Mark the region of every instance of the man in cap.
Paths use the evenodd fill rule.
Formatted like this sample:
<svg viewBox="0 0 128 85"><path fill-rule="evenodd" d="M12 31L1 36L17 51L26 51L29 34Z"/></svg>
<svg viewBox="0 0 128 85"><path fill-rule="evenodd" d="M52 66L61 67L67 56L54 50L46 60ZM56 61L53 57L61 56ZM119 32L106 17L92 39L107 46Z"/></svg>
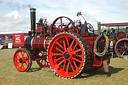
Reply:
<svg viewBox="0 0 128 85"><path fill-rule="evenodd" d="M81 33L85 33L83 32L88 33L88 30L86 21L84 17L83 17L81 12L78 12L76 16L78 16L76 20L75 19L74 23L80 22L81 27L80 25L81 29Z"/></svg>

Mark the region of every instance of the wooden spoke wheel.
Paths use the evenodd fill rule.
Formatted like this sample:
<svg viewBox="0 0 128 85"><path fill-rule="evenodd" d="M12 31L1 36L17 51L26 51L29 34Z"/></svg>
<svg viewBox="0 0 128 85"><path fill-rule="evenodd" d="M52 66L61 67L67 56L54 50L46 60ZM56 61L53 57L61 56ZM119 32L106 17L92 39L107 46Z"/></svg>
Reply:
<svg viewBox="0 0 128 85"><path fill-rule="evenodd" d="M88 48L85 43L86 42L82 39L83 38L77 35L77 34L64 32L62 33L60 33L55 36L51 42L49 47L48 50L48 57L49 63L51 68L57 76L65 78L72 78L76 77L81 73L83 69L87 67L88 63L90 58L88 58L90 54L90 52Z"/></svg>
<svg viewBox="0 0 128 85"><path fill-rule="evenodd" d="M117 40L119 40L123 38L126 38L126 33L122 32L119 32L117 35Z"/></svg>
<svg viewBox="0 0 128 85"><path fill-rule="evenodd" d="M46 59L36 59L37 64L41 67L47 67L48 65L48 60Z"/></svg>
<svg viewBox="0 0 128 85"><path fill-rule="evenodd" d="M115 45L115 51L118 57L123 57L124 55L128 55L128 38L125 38L118 40L116 44Z"/></svg>
<svg viewBox="0 0 128 85"><path fill-rule="evenodd" d="M26 51L28 50L21 48L23 49L18 49L15 53L13 59L14 64L17 70L21 72L23 72L27 71L31 68L32 60L31 62L31 57L29 51Z"/></svg>
<svg viewBox="0 0 128 85"><path fill-rule="evenodd" d="M51 33L53 36L57 34L57 33L64 32L74 32L75 28L73 21L69 18L64 16L63 16L56 18L52 24L51 27Z"/></svg>

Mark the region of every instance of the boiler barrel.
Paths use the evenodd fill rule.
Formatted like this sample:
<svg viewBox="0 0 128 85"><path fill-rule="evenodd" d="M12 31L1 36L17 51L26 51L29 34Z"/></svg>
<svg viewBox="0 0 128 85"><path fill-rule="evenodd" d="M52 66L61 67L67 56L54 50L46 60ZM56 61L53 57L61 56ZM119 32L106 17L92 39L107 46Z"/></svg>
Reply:
<svg viewBox="0 0 128 85"><path fill-rule="evenodd" d="M33 50L46 51L49 44L51 40L52 39L48 38L50 39L46 38L39 36L41 37L34 36L36 37L31 38L33 37L28 37L25 41L25 47L29 50Z"/></svg>

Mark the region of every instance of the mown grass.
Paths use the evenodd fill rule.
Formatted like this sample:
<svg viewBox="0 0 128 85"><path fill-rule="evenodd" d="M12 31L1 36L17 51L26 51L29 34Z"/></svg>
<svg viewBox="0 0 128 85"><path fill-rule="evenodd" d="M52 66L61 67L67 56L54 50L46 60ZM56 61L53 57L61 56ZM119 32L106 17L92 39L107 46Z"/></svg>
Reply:
<svg viewBox="0 0 128 85"><path fill-rule="evenodd" d="M28 72L18 72L14 66L13 63L13 55L16 50L17 49L3 49L5 50L0 50L0 85L128 85L128 60L118 59L120 58L115 58L111 59L111 62L109 66L109 73L105 73L103 70L103 68L101 68L98 70L93 72L87 73L85 73L81 75L77 78L73 79L63 79L58 77L54 75L50 68L39 68L39 67L35 61L33 61L33 64L31 70Z"/></svg>

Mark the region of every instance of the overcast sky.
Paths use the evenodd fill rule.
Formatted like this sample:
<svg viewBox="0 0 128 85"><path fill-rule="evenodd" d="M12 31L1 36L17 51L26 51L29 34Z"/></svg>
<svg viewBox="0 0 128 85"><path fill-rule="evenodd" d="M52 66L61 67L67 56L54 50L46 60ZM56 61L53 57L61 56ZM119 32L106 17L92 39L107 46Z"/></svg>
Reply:
<svg viewBox="0 0 128 85"><path fill-rule="evenodd" d="M97 30L96 23L97 22L106 22L104 23L111 22L128 22L128 0L0 0L0 32L11 31L21 31L26 32L29 30L30 26L30 18L29 8L31 7L35 7L37 10L37 16L36 18L38 22L39 18L45 18L47 19L49 24L51 24L57 17L62 16L66 16L73 20L73 22L76 18L76 16L77 12L81 11L84 17L86 18L87 22L90 22Z"/></svg>

